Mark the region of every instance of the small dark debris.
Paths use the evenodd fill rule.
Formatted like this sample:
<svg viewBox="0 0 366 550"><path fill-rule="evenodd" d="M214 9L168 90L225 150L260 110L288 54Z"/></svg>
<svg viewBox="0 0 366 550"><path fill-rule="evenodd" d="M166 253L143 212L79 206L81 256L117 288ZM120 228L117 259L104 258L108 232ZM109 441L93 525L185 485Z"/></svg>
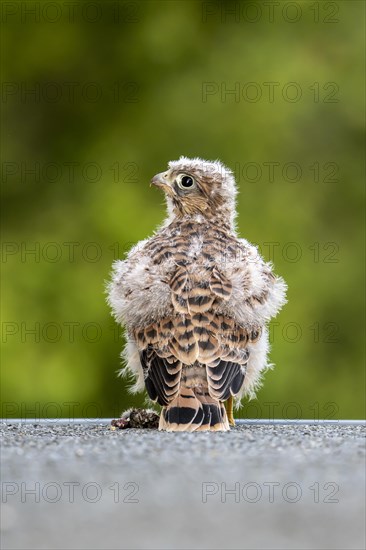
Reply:
<svg viewBox="0 0 366 550"><path fill-rule="evenodd" d="M118 418L120 419L113 419L111 422L111 426L120 429L130 428L130 423L129 421L122 418Z"/></svg>
<svg viewBox="0 0 366 550"><path fill-rule="evenodd" d="M132 408L122 413L121 418L112 420L111 426L118 429L137 428L154 429L158 429L159 421L159 414L153 410L149 409L140 409Z"/></svg>

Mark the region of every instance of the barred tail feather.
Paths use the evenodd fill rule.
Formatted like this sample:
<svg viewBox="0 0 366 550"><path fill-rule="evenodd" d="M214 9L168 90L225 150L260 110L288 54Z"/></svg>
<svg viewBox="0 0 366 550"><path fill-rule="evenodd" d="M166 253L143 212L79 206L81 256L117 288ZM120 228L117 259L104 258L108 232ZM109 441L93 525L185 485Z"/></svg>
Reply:
<svg viewBox="0 0 366 550"><path fill-rule="evenodd" d="M226 431L230 430L225 408L220 401L209 396L207 392L201 391L196 388L192 388L182 387L177 397L172 400L167 406L162 408L159 424L159 430L164 431L184 431L188 432L197 431Z"/></svg>

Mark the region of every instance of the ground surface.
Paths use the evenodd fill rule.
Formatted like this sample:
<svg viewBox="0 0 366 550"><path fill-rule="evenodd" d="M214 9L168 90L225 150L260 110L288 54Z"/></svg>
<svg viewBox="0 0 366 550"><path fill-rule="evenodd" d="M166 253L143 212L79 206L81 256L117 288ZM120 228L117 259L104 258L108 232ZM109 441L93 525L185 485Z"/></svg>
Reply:
<svg viewBox="0 0 366 550"><path fill-rule="evenodd" d="M107 425L48 425L2 424L2 549L9 549L103 549L129 548L134 549L216 549L220 548L281 549L365 549L365 428L361 426L240 426L227 433L172 434L146 430L111 431Z"/></svg>

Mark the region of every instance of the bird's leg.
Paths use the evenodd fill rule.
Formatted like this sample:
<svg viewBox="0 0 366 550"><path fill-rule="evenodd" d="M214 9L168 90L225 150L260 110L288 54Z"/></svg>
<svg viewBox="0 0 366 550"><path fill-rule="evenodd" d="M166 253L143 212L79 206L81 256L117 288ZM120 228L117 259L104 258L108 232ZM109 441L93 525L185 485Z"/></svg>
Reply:
<svg viewBox="0 0 366 550"><path fill-rule="evenodd" d="M225 403L225 408L227 413L228 419L230 426L235 426L235 423L233 413L233 398L231 395Z"/></svg>

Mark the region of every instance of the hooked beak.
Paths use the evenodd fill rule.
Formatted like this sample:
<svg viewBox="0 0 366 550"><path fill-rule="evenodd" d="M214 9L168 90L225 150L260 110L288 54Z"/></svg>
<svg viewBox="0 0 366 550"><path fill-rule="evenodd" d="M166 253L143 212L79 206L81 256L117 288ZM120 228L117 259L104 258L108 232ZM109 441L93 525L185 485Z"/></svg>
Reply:
<svg viewBox="0 0 366 550"><path fill-rule="evenodd" d="M154 185L158 187L165 187L169 186L169 185L166 178L166 172L163 172L158 174L153 177L150 183L150 186Z"/></svg>

